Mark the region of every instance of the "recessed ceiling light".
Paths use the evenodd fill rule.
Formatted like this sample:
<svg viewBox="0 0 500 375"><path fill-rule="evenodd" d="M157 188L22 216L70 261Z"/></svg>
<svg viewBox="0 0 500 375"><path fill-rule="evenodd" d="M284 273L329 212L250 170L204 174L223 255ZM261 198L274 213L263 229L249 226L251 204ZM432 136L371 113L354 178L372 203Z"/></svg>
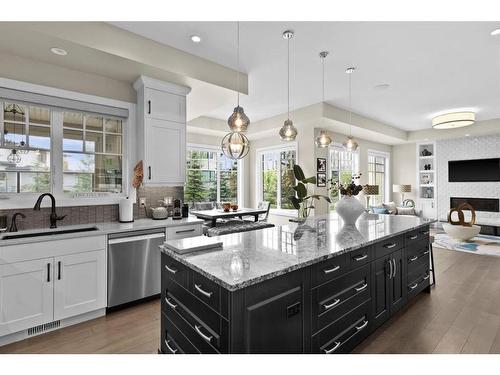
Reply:
<svg viewBox="0 0 500 375"><path fill-rule="evenodd" d="M197 35L191 35L190 38L192 42L196 43L200 43L201 41L201 37Z"/></svg>
<svg viewBox="0 0 500 375"><path fill-rule="evenodd" d="M383 84L379 84L373 87L376 89L379 90L384 90L389 88L390 86L389 84L385 83Z"/></svg>
<svg viewBox="0 0 500 375"><path fill-rule="evenodd" d="M53 47L49 49L52 53L60 56L64 56L68 55L68 52L65 50L61 48L55 47Z"/></svg>
<svg viewBox="0 0 500 375"><path fill-rule="evenodd" d="M493 30L490 34L491 36L495 36L500 35L500 28L498 29Z"/></svg>

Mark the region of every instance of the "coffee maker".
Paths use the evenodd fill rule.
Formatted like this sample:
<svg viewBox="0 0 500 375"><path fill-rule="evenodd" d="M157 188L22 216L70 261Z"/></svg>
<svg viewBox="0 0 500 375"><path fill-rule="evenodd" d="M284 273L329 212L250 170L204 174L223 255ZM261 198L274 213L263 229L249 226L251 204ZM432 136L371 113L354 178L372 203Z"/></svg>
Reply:
<svg viewBox="0 0 500 375"><path fill-rule="evenodd" d="M173 214L172 219L175 220L181 220L182 218L181 202L179 199L175 199L173 203L174 207L173 208Z"/></svg>

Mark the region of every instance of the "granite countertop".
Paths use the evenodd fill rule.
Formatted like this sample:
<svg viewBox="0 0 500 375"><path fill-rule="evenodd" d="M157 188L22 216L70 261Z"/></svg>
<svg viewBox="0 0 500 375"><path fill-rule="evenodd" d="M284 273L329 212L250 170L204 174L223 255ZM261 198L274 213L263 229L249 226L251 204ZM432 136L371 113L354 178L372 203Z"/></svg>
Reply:
<svg viewBox="0 0 500 375"><path fill-rule="evenodd" d="M0 246L4 246L17 245L27 243L34 243L57 240L64 239L86 237L103 235L149 229L174 227L192 224L200 224L204 221L191 216L180 220L174 220L170 218L164 220L140 219L130 223L110 222L81 225L67 225L69 226L60 225L57 229L41 228L30 230L21 231L13 233L1 233L0 237L9 235L26 234L44 231L47 234L42 236L0 240ZM96 227L98 230L63 234L54 234L54 232L65 230L70 230L83 228Z"/></svg>
<svg viewBox="0 0 500 375"><path fill-rule="evenodd" d="M215 282L231 292L321 261L368 245L384 238L403 233L427 225L433 221L410 216L376 215L371 218L361 217L355 226L345 227L336 214L308 218L306 224L315 231L297 231L298 224L290 224L262 230L224 235L218 237L223 243L224 248L180 255L164 246L160 246L161 251ZM206 237L200 236L198 241L203 242Z"/></svg>

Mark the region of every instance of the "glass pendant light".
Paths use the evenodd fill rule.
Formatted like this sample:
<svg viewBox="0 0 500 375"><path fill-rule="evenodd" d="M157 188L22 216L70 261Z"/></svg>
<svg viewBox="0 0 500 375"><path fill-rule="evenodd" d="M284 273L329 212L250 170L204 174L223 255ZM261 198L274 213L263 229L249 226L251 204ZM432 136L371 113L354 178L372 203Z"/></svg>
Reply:
<svg viewBox="0 0 500 375"><path fill-rule="evenodd" d="M352 100L352 73L354 72L355 68L356 67L350 67L346 69L346 73L349 74L349 135L346 140L346 141L343 142L343 146L346 150L347 151L352 152L357 150L358 148L358 144L354 139L352 135L352 108L351 104Z"/></svg>
<svg viewBox="0 0 500 375"><path fill-rule="evenodd" d="M287 70L287 82L288 86L287 93L287 118L279 132L281 140L286 141L294 141L297 135L297 130L294 126L292 121L289 119L290 103L290 44L290 40L294 35L293 31L287 30L283 34L283 38L287 40L287 53L288 57Z"/></svg>
<svg viewBox="0 0 500 375"><path fill-rule="evenodd" d="M20 162L21 162L21 158L17 152L17 150L16 149L12 149L10 154L7 156L7 160L9 163L13 163L16 164Z"/></svg>
<svg viewBox="0 0 500 375"><path fill-rule="evenodd" d="M239 84L239 68L240 70L239 63L239 22L237 22L237 107L234 108L233 112L228 119L228 124L231 132L245 132L247 129L250 122L249 118L245 115L243 107L239 106L240 89Z"/></svg>
<svg viewBox="0 0 500 375"><path fill-rule="evenodd" d="M332 142L332 139L326 131L321 130L319 135L316 137L315 142L316 146L320 148L325 148L329 146ZM327 51L322 51L319 55L322 60L322 102L326 101L325 100L324 90L325 84L324 63L325 58L329 55Z"/></svg>
<svg viewBox="0 0 500 375"><path fill-rule="evenodd" d="M248 154L249 150L249 141L247 137L243 133L239 132L230 132L224 137L221 143L222 153L229 158L235 160L244 158Z"/></svg>

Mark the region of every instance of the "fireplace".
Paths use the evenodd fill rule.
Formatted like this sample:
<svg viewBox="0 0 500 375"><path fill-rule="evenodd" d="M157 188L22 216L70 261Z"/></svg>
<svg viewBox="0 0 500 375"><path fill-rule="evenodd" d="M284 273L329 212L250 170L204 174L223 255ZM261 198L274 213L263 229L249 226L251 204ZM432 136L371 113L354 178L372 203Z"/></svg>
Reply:
<svg viewBox="0 0 500 375"><path fill-rule="evenodd" d="M495 212L500 212L499 203L499 199L493 198L478 198L456 197L450 197L450 208L456 208L463 203L467 203L471 205L476 211Z"/></svg>

